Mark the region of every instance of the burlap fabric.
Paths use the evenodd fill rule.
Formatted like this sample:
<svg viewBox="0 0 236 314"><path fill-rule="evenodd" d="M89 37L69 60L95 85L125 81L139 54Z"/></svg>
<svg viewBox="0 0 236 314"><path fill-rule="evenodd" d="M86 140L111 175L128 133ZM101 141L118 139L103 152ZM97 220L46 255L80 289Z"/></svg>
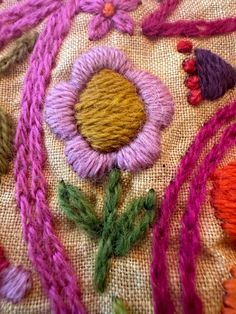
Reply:
<svg viewBox="0 0 236 314"><path fill-rule="evenodd" d="M79 55L92 47L102 45L120 48L127 54L137 68L148 71L160 77L169 87L175 102L175 114L173 122L162 134L161 157L152 168L137 174L123 173L123 205L135 196L145 193L150 187L157 190L159 202L162 197L164 189L175 173L178 162L185 152L194 136L205 120L212 116L215 110L236 98L236 89L230 91L222 98L213 102L207 102L195 109L187 104L184 83L185 75L181 69L183 55L176 52L176 39L163 38L156 41L151 41L142 36L137 25L135 36L131 37L113 31L101 41L89 42L87 35L87 25L91 16L87 14L80 14L75 19L69 35L64 42L57 60L57 65L53 72L50 88L60 81L69 79L72 64ZM94 262L97 249L97 245L65 218L58 206L56 191L58 182L63 179L82 188L97 205L97 212L101 211L103 200L104 186L80 180L67 163L64 154L64 146L45 124L45 138L48 155L48 162L46 168L46 175L49 187L48 195L57 233L64 245L78 277L83 295L83 300L88 312L94 314L111 313L111 303L112 295L116 295L126 300L133 314L153 313L149 275L150 262L151 232L145 238L127 257L112 259L111 269L109 274L107 290L102 296L96 293L93 287ZM211 208L208 197L201 215L202 252L198 265L198 289L204 301L206 314L220 313L223 292L222 283L229 275L229 268L236 262L236 252L224 236ZM27 314L50 313L49 303L42 291L39 279L27 257L27 249L22 237L20 216L14 197L15 184L12 169L10 173L3 177L0 189L0 240L6 250L6 254L13 263L22 264L33 271L33 288L29 296L16 306L1 300L0 313L22 313ZM184 0L170 20L185 18L193 19L202 18L209 19L219 17L229 16L236 13L236 2L231 0ZM28 63L24 62L0 79L0 106L14 117L16 123L20 108L20 94ZM181 310L179 301L180 291L177 263L178 259L178 240L180 221L185 205L187 193L186 185L179 200L177 213L173 219L169 255L172 292L179 314ZM194 46L209 49L218 54L234 66L236 66L236 33L226 36L193 40ZM153 10L157 2L153 0L143 0L143 4L132 14L137 22L145 15ZM234 159L235 149L225 158L224 162ZM11 5L16 1L6 0L1 9Z"/></svg>

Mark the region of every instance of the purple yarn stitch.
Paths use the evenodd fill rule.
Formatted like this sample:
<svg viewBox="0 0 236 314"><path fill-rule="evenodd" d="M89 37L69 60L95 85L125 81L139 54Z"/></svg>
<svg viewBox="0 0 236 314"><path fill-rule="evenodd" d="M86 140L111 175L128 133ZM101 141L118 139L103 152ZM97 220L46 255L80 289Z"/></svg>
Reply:
<svg viewBox="0 0 236 314"><path fill-rule="evenodd" d="M40 276L44 289L50 300L53 311L58 314L84 314L85 310L81 301L81 297L76 277L63 248L54 231L51 212L48 206L46 180L43 170L46 158L46 152L43 140L43 121L42 106L46 91L57 54L65 36L69 31L73 18L78 11L79 7L79 0L68 0L53 14L50 17L43 32L40 35L31 56L29 68L24 82L24 86L21 99L21 110L17 129L15 142L16 154L15 164L16 196L21 215L24 237L27 243L30 258Z"/></svg>
<svg viewBox="0 0 236 314"><path fill-rule="evenodd" d="M21 4L21 3L5 11L0 14L0 48L2 48L11 40L20 37L26 31L36 26L46 17L50 14L56 11L63 3L59 0L39 0L35 1L33 0L29 0L25 3Z"/></svg>
<svg viewBox="0 0 236 314"><path fill-rule="evenodd" d="M233 88L236 83L236 71L231 65L226 62L220 57L209 50L203 49L195 49L197 73L200 79L200 83L202 92L204 98L208 100L213 100L218 98L224 95L228 89Z"/></svg>
<svg viewBox="0 0 236 314"><path fill-rule="evenodd" d="M154 227L153 232L152 257L153 256L151 267L151 280L153 292L154 312L160 314L174 314L174 307L170 293L169 286L166 254L168 249L170 228L171 219L174 213L179 191L184 183L192 172L196 163L199 158L202 151L206 144L224 124L230 122L236 115L236 100L234 102L218 110L212 118L206 122L195 138L193 142L182 159L178 167L177 173L175 177L170 183L166 189L161 206L160 216Z"/></svg>

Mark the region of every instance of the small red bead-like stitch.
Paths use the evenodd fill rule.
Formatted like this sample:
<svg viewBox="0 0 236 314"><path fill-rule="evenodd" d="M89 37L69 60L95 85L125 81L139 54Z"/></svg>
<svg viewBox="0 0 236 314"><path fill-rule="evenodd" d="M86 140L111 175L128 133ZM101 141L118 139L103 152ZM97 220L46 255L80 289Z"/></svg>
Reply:
<svg viewBox="0 0 236 314"><path fill-rule="evenodd" d="M198 105L203 99L202 94L200 89L196 90L193 90L189 93L188 98L188 102L192 105Z"/></svg>
<svg viewBox="0 0 236 314"><path fill-rule="evenodd" d="M188 40L180 40L177 44L177 51L181 53L191 53L193 46L192 42Z"/></svg>
<svg viewBox="0 0 236 314"><path fill-rule="evenodd" d="M198 76L196 75L192 75L188 77L187 78L185 81L185 86L189 88L191 90L195 90L200 88L200 80Z"/></svg>
<svg viewBox="0 0 236 314"><path fill-rule="evenodd" d="M196 73L196 59L192 58L190 59L185 59L183 62L182 66L185 72L189 74L193 74Z"/></svg>

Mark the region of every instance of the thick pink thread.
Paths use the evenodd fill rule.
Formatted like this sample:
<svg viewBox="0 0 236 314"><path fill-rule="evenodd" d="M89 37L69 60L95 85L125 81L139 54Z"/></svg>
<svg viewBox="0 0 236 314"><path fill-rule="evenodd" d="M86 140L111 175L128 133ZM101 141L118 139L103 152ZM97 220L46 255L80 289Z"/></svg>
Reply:
<svg viewBox="0 0 236 314"><path fill-rule="evenodd" d="M203 308L201 300L196 290L196 265L201 246L200 245L199 222L199 213L206 196L206 184L208 178L222 159L225 153L231 146L236 144L236 124L233 124L226 129L218 144L215 145L207 155L199 167L191 182L190 191L188 199L187 208L182 218L182 223L180 247L180 262L179 266L182 285L182 298L184 313L199 314L203 312Z"/></svg>
<svg viewBox="0 0 236 314"><path fill-rule="evenodd" d="M151 267L151 278L153 293L154 309L157 314L170 314L174 313L174 306L171 298L168 280L168 273L166 255L168 248L171 219L174 213L179 192L183 184L192 172L196 163L199 158L202 151L206 144L224 124L230 122L236 115L236 100L234 102L217 111L215 115L207 122L204 125L195 138L193 142L182 159L178 167L177 174L166 189L161 207L159 220L155 225L153 231L153 238L152 253L153 257Z"/></svg>
<svg viewBox="0 0 236 314"><path fill-rule="evenodd" d="M33 27L38 25L43 19L59 8L62 4L61 0L29 0L25 3L19 4L5 11L0 14L0 49L11 40L20 37L23 33L23 32L28 30Z"/></svg>
<svg viewBox="0 0 236 314"><path fill-rule="evenodd" d="M46 153L43 141L42 112L42 105L44 100L46 88L50 80L51 72L56 56L64 38L70 29L71 22L74 16L78 11L78 0L69 0L50 17L44 30L40 36L31 57L29 69L25 79L22 97L21 112L17 130L15 143L17 154L15 162L16 194L18 205L21 211L21 215L23 226L24 236L28 244L29 255L39 274L45 290L50 300L55 313L85 313L81 300L76 278L65 254L62 246L55 234L52 224L52 219L46 198L46 183L43 169L46 157Z"/></svg>
<svg viewBox="0 0 236 314"><path fill-rule="evenodd" d="M158 8L143 20L142 25L142 30L145 35L149 37L153 37L164 36L168 37L175 36L181 36L204 37L209 36L220 35L236 31L236 17L232 17L221 19L217 19L208 21L204 20L181 20L174 22L165 22L167 17L174 11L181 0L163 0Z"/></svg>

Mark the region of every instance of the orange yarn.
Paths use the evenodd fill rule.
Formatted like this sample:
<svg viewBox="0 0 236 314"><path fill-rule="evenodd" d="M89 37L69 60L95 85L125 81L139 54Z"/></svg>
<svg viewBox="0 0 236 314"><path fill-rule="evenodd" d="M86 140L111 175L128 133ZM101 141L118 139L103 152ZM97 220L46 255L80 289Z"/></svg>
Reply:
<svg viewBox="0 0 236 314"><path fill-rule="evenodd" d="M236 240L236 161L235 161L223 167L216 170L212 177L213 182L212 199L212 204L215 209L215 216L223 221L222 227L226 233Z"/></svg>
<svg viewBox="0 0 236 314"><path fill-rule="evenodd" d="M115 12L115 8L113 4L111 3L105 3L103 10L103 12L102 10L104 16L107 17L111 17L113 16Z"/></svg>
<svg viewBox="0 0 236 314"><path fill-rule="evenodd" d="M224 300L224 303L223 308L221 313L224 314L236 314L236 266L233 266L231 270L232 278L231 278L227 280L223 283L223 286L226 292L226 293L223 300Z"/></svg>

